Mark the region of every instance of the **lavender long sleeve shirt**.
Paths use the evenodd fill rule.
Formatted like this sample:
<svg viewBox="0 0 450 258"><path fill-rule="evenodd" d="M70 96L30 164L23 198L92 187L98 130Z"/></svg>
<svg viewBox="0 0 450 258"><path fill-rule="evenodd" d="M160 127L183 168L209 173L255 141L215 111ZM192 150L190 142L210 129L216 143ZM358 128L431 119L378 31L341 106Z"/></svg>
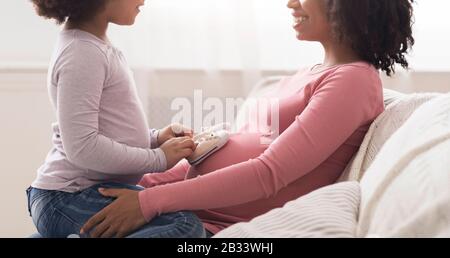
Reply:
<svg viewBox="0 0 450 258"><path fill-rule="evenodd" d="M166 159L164 153L157 145L157 130L149 130L141 102L138 98L132 74L122 54L118 49L89 33L79 30L62 30L49 68L48 79L48 89L52 104L56 112L57 122L53 124L53 146L44 163L38 170L38 175L32 186L36 188L72 192L79 191L98 183L107 182L116 182L134 184L138 183L144 173L159 172L166 170Z"/></svg>

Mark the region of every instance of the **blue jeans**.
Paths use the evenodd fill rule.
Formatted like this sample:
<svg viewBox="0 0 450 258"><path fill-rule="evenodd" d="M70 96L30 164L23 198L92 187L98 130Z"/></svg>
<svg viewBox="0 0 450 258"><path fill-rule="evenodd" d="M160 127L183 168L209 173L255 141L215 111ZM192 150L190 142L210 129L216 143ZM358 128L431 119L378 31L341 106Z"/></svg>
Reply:
<svg viewBox="0 0 450 258"><path fill-rule="evenodd" d="M28 207L30 215L41 236L47 238L64 238L72 234L78 234L85 222L95 214L113 202L115 198L105 197L98 192L98 188L112 188L138 190L143 190L138 186L113 183L105 183L96 185L79 192L73 193L69 193L60 191L44 190L31 187L27 189ZM191 212L184 212L179 212L164 214L155 218L150 222L128 236L130 238L195 238L206 237L206 233L201 222L197 216Z"/></svg>

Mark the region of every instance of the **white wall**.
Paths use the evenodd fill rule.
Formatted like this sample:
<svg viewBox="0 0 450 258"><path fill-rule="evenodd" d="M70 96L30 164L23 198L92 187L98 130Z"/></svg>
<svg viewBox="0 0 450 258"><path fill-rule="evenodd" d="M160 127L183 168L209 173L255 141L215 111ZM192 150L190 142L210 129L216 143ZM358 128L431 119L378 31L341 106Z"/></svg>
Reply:
<svg viewBox="0 0 450 258"><path fill-rule="evenodd" d="M59 29L56 25L52 25L47 21L42 19L36 15L29 0L2 0L0 3L0 30L1 34L0 47L0 66L24 65L37 65L47 64L55 41L55 36Z"/></svg>
<svg viewBox="0 0 450 258"><path fill-rule="evenodd" d="M298 43L291 28L292 20L289 10L285 7L287 0L196 0L188 2L184 0L147 0L145 11L138 18L135 26L119 28L112 26L111 36L113 40L126 54L132 65L156 68L202 68L235 69L239 68L272 69L295 69L300 66L321 61L321 48L315 44ZM43 20L35 14L29 0L1 0L0 5L0 29L2 36L0 43L0 64L25 63L33 63L46 64L59 28L51 22ZM410 58L412 67L418 71L450 71L450 51L445 50L450 44L450 33L446 19L450 4L449 0L417 0L415 6L416 20L414 24L416 44Z"/></svg>
<svg viewBox="0 0 450 258"><path fill-rule="evenodd" d="M50 146L50 123L54 118L46 92L42 86L45 85L45 75L39 73L6 73L0 70L0 119L1 123L0 134L0 201L2 208L0 214L0 237L24 237L34 231L32 223L28 215L25 191L34 178L36 169L45 157L46 153Z"/></svg>

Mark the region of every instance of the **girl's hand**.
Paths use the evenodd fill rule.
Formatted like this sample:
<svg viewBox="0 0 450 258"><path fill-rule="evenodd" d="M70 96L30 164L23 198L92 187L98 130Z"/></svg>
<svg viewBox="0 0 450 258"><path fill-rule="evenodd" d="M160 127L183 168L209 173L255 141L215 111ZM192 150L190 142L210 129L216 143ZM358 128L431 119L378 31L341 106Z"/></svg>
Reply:
<svg viewBox="0 0 450 258"><path fill-rule="evenodd" d="M192 138L193 136L193 130L183 125L179 124L173 124L169 126L168 126L163 129L161 129L158 135L158 144L161 145L165 143L167 141L173 138L187 136Z"/></svg>
<svg viewBox="0 0 450 258"><path fill-rule="evenodd" d="M164 153L166 157L167 165L167 169L169 169L176 165L180 160L189 156L193 153L196 148L196 144L194 142L191 137L186 136L184 137L172 138L170 139L160 146L160 148Z"/></svg>
<svg viewBox="0 0 450 258"><path fill-rule="evenodd" d="M141 227L147 223L141 211L138 194L140 192L126 189L104 189L100 188L99 191L103 196L117 198L114 202L89 219L81 229L80 234L88 233L90 237L97 238L113 238L111 237L123 238Z"/></svg>

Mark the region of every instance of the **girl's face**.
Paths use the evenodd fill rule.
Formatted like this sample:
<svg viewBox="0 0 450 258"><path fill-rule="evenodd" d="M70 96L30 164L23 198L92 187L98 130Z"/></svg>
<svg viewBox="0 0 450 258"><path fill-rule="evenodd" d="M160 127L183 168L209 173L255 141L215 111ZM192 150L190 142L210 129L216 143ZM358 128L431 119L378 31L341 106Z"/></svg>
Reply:
<svg viewBox="0 0 450 258"><path fill-rule="evenodd" d="M328 22L327 14L326 5L324 0L289 0L287 4L288 8L292 9L292 14L294 18L294 23L293 28L297 33L297 37L299 40L312 41L317 41L321 42L328 41L331 37L331 31L330 26Z"/></svg>
<svg viewBox="0 0 450 258"><path fill-rule="evenodd" d="M109 22L119 25L130 25L134 24L136 17L140 11L140 7L144 5L145 0L109 0L106 5L105 12Z"/></svg>

